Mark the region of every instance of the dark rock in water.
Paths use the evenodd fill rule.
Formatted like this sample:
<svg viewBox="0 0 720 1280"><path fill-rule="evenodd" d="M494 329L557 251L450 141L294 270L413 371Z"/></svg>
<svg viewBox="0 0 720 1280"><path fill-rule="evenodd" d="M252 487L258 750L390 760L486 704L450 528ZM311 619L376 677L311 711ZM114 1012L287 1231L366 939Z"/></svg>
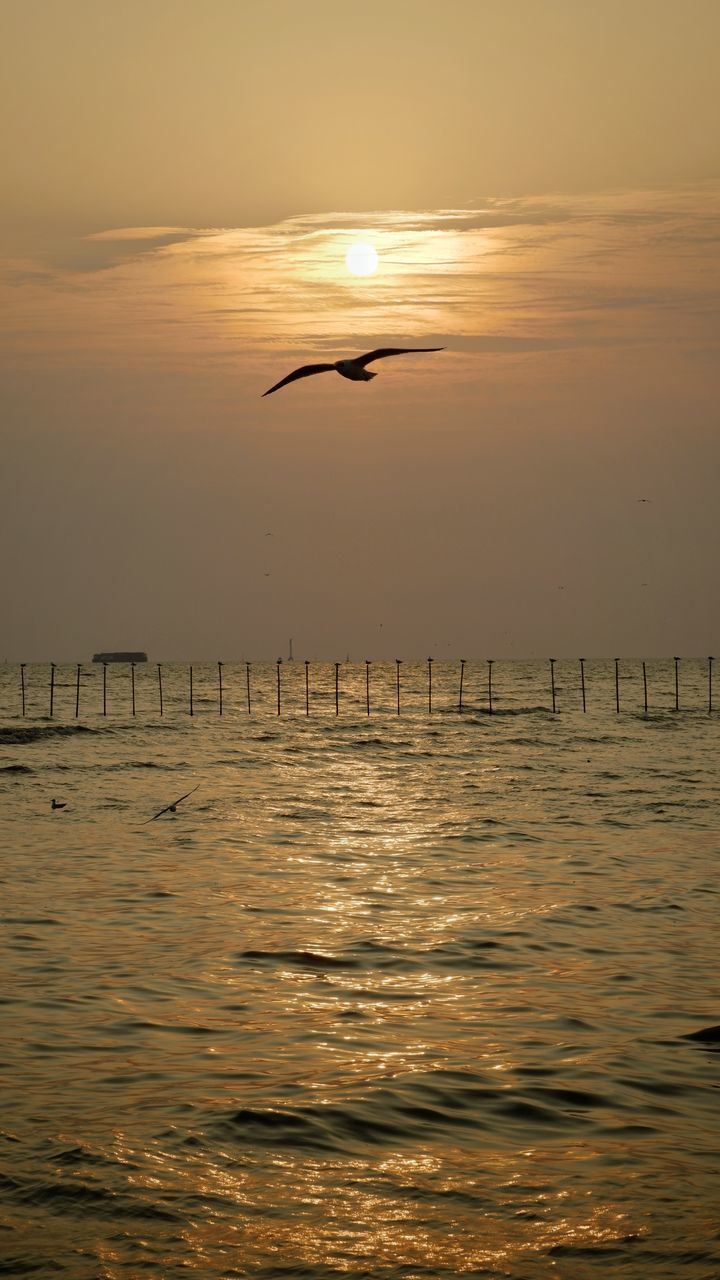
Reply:
<svg viewBox="0 0 720 1280"><path fill-rule="evenodd" d="M682 1038L705 1044L717 1045L720 1048L720 1025L715 1025L698 1030L698 1031L686 1034Z"/></svg>

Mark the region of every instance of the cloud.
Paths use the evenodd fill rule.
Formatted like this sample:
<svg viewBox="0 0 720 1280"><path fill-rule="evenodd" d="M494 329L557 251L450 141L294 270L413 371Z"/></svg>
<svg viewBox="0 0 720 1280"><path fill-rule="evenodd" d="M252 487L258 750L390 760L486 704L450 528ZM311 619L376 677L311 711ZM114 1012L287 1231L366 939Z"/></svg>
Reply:
<svg viewBox="0 0 720 1280"><path fill-rule="evenodd" d="M353 349L361 342L440 338L457 352L526 353L649 343L708 343L708 324L720 305L720 291L707 259L720 235L720 186L706 183L701 188L525 199L488 199L463 208L298 215L271 226L203 229L167 225L98 229L32 260L6 262L6 287L14 289L8 316L17 317L15 343L26 349L34 342L66 351L74 344L79 360L106 359L132 352L141 361L202 359L255 360L284 347L289 351ZM361 235L374 243L380 263L377 275L360 280L347 274L343 257L353 238Z"/></svg>
<svg viewBox="0 0 720 1280"><path fill-rule="evenodd" d="M60 244L54 243L33 260L26 260L22 267L22 277L29 278L33 273L38 280L41 276L58 285L70 285L70 277L75 274L80 275L109 271L131 260L137 260L160 248L173 244L185 243L208 232L176 227L145 227L102 230L67 240ZM16 269L14 275L15 283L22 278Z"/></svg>
<svg viewBox="0 0 720 1280"><path fill-rule="evenodd" d="M127 227L123 228L109 229L86 234L83 239L90 241L110 241L114 242L139 240L150 242L161 242L167 240L184 240L196 235L201 235L203 232L180 227Z"/></svg>

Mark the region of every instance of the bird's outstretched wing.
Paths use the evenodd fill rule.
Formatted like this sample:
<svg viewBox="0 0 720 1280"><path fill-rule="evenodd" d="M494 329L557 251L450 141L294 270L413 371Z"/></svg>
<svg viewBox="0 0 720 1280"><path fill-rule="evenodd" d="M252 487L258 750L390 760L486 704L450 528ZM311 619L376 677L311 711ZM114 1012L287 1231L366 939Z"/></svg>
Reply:
<svg viewBox="0 0 720 1280"><path fill-rule="evenodd" d="M201 784L197 784L196 786L179 798L139 825L145 825L167 812L173 811L180 802L186 798L196 790Z"/></svg>
<svg viewBox="0 0 720 1280"><path fill-rule="evenodd" d="M295 380L327 371L334 371L335 365L331 363L320 363L303 366L297 369L270 388L262 396L266 396Z"/></svg>
<svg viewBox="0 0 720 1280"><path fill-rule="evenodd" d="M415 352L423 352L444 350L446 348L440 347L438 348L391 348L377 349L363 355L354 358L354 363L363 367L371 362L382 358Z"/></svg>

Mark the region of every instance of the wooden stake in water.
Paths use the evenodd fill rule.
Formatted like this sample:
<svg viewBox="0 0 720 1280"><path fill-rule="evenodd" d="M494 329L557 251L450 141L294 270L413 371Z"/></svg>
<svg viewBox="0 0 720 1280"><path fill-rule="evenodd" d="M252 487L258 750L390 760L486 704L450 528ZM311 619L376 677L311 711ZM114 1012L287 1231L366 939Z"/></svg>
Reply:
<svg viewBox="0 0 720 1280"><path fill-rule="evenodd" d="M428 710L429 714L432 714L432 665L433 661L432 657L428 657Z"/></svg>
<svg viewBox="0 0 720 1280"><path fill-rule="evenodd" d="M488 670L488 711L491 716L493 713L492 690L492 669L494 660L489 659L487 660Z"/></svg>
<svg viewBox="0 0 720 1280"><path fill-rule="evenodd" d="M464 679L465 659L461 659L459 697L458 710L459 714L462 714L463 708L463 687Z"/></svg>
<svg viewBox="0 0 720 1280"><path fill-rule="evenodd" d="M585 687L584 664L584 657L579 659L580 664L581 680L582 702L582 708L583 712L586 712L586 692Z"/></svg>
<svg viewBox="0 0 720 1280"><path fill-rule="evenodd" d="M550 665L551 679L552 710L554 714L556 711L556 697L555 686L554 671L555 659L550 657L549 661Z"/></svg>
<svg viewBox="0 0 720 1280"><path fill-rule="evenodd" d="M132 702L132 716L134 717L136 714L135 685L135 663L131 661L131 680Z"/></svg>
<svg viewBox="0 0 720 1280"><path fill-rule="evenodd" d="M619 658L614 658L615 668L615 680L616 702L616 713L619 714L620 710L619 687Z"/></svg>
<svg viewBox="0 0 720 1280"><path fill-rule="evenodd" d="M251 693L250 672L251 664L246 661L246 689L247 709L249 716L251 713Z"/></svg>
<svg viewBox="0 0 720 1280"><path fill-rule="evenodd" d="M340 663L335 661L335 705L336 715L339 715L339 671Z"/></svg>
<svg viewBox="0 0 720 1280"><path fill-rule="evenodd" d="M103 662L103 716L106 716L107 712L107 664Z"/></svg>
<svg viewBox="0 0 720 1280"><path fill-rule="evenodd" d="M159 694L159 713L162 718L163 715L163 698L162 677L161 664L157 663L157 667Z"/></svg>
<svg viewBox="0 0 720 1280"><path fill-rule="evenodd" d="M306 659L304 664L305 666L305 694L306 712L306 716L309 716L309 660Z"/></svg>
<svg viewBox="0 0 720 1280"><path fill-rule="evenodd" d="M54 694L55 668L55 663L51 661L50 668L51 666L50 687L50 696L49 715L51 719L53 716Z"/></svg>
<svg viewBox="0 0 720 1280"><path fill-rule="evenodd" d="M222 716L223 712L223 694L222 671L224 665L222 661L218 661L218 676L219 698L219 715Z"/></svg>
<svg viewBox="0 0 720 1280"><path fill-rule="evenodd" d="M280 670L282 662L281 658L276 659L276 671L277 693L277 715L281 715L281 693Z"/></svg>
<svg viewBox="0 0 720 1280"><path fill-rule="evenodd" d="M397 714L400 715L400 668L402 660L396 658L396 682L397 704Z"/></svg>
<svg viewBox="0 0 720 1280"><path fill-rule="evenodd" d="M194 715L193 692L193 668L191 664L189 667L189 713L191 717Z"/></svg>
<svg viewBox="0 0 720 1280"><path fill-rule="evenodd" d="M646 717L648 713L648 692L647 679L646 664L644 660L642 663L644 698L644 713Z"/></svg>
<svg viewBox="0 0 720 1280"><path fill-rule="evenodd" d="M76 693L75 716L77 719L79 715L80 686L81 664L77 663L76 680Z"/></svg>
<svg viewBox="0 0 720 1280"><path fill-rule="evenodd" d="M679 669L680 657L674 657L675 673L675 711L679 711Z"/></svg>
<svg viewBox="0 0 720 1280"><path fill-rule="evenodd" d="M714 659L711 655L708 658L708 714L712 714L712 666Z"/></svg>
<svg viewBox="0 0 720 1280"><path fill-rule="evenodd" d="M25 663L20 663L21 681L21 694L22 716L26 715L25 681Z"/></svg>
<svg viewBox="0 0 720 1280"><path fill-rule="evenodd" d="M370 714L370 674L369 676L370 668L370 660L365 659L366 671L366 712L369 717Z"/></svg>

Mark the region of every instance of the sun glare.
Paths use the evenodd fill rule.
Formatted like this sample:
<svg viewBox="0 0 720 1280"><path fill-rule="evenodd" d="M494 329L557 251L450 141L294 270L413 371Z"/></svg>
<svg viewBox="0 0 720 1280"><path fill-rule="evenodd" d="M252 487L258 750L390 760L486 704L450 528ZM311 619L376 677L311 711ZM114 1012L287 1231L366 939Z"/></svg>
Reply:
<svg viewBox="0 0 720 1280"><path fill-rule="evenodd" d="M346 265L350 273L357 276L365 276L373 274L377 270L378 260L378 255L372 246L364 242L356 242L350 246L345 256Z"/></svg>

